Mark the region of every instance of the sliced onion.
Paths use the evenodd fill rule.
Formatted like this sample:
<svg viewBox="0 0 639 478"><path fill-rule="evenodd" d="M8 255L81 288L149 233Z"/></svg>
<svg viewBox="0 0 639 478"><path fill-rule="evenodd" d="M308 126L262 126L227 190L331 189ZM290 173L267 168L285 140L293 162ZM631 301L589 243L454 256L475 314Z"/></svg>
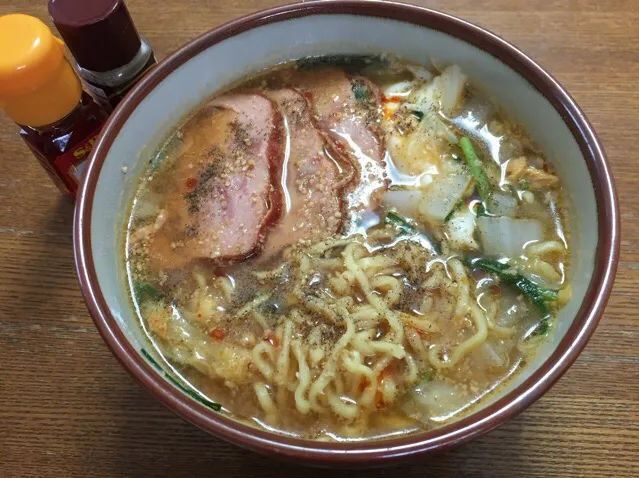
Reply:
<svg viewBox="0 0 639 478"><path fill-rule="evenodd" d="M472 184L472 176L465 172L457 174L452 174L442 177L435 177L434 182L427 187L425 191L421 202L419 206L419 212L426 220L438 222L443 222L450 213L470 192Z"/></svg>
<svg viewBox="0 0 639 478"><path fill-rule="evenodd" d="M422 174L419 178L419 183L421 187L426 187L431 184L434 180L434 176L433 174L425 173L427 174Z"/></svg>
<svg viewBox="0 0 639 478"><path fill-rule="evenodd" d="M496 192L492 196L489 209L490 213L499 216L505 216L512 217L516 216L518 204L517 198L507 193Z"/></svg>
<svg viewBox="0 0 639 478"><path fill-rule="evenodd" d="M479 125L488 123L495 113L495 107L493 103L486 98L473 95L464 99L455 113L458 118L465 118L466 121L455 122L471 135L476 135ZM481 129L481 134L491 134L487 127L483 126Z"/></svg>
<svg viewBox="0 0 639 478"><path fill-rule="evenodd" d="M134 208L134 214L137 219L146 219L157 216L160 210L159 205L159 198L151 194L147 194L140 197L136 198Z"/></svg>
<svg viewBox="0 0 639 478"><path fill-rule="evenodd" d="M486 341L475 349L472 353L472 357L477 367L484 369L487 367L502 368L507 364L507 357L502 349L495 343L490 341Z"/></svg>
<svg viewBox="0 0 639 478"><path fill-rule="evenodd" d="M461 100L467 78L457 65L451 65L445 69L427 85L416 92L414 102L417 108L425 114L431 113L439 110L447 116L450 116Z"/></svg>
<svg viewBox="0 0 639 478"><path fill-rule="evenodd" d="M422 383L409 392L409 399L405 404L403 408L406 413L413 418L423 423L428 423L434 421L441 421L446 419L460 410L466 404L466 400L463 394L456 388L451 385L439 380L434 380Z"/></svg>
<svg viewBox="0 0 639 478"><path fill-rule="evenodd" d="M515 326L520 322L527 312L528 308L524 301L520 299L518 294L508 288L503 288L499 298L498 311L494 320L496 326L507 328Z"/></svg>
<svg viewBox="0 0 639 478"><path fill-rule="evenodd" d="M433 78L433 74L425 68L421 66L411 65L407 65L406 67L417 79L422 80L428 81Z"/></svg>
<svg viewBox="0 0 639 478"><path fill-rule="evenodd" d="M435 81L439 78L439 87L442 93L441 96L441 111L448 116L451 115L461 100L467 79L466 75L462 71L460 67L456 65L451 65L445 69L442 73Z"/></svg>
<svg viewBox="0 0 639 478"><path fill-rule="evenodd" d="M448 237L449 243L453 250L477 250L479 247L474 238L475 220L475 214L466 207L459 209L454 215L446 224L446 233Z"/></svg>
<svg viewBox="0 0 639 478"><path fill-rule="evenodd" d="M532 219L513 219L509 217L488 217L482 216L477 219L478 230L480 235L484 253L488 255L513 258L520 257L523 253L523 249L526 244L532 241L538 241L543 239L543 227L540 221Z"/></svg>
<svg viewBox="0 0 639 478"><path fill-rule="evenodd" d="M383 198L383 202L386 207L396 209L401 215L414 218L417 213L418 207L422 198L422 191L418 189L396 189L386 191Z"/></svg>
<svg viewBox="0 0 639 478"><path fill-rule="evenodd" d="M392 84L384 88L383 92L386 97L390 97L399 96L403 97L409 95L414 85L412 81L403 81L396 83Z"/></svg>

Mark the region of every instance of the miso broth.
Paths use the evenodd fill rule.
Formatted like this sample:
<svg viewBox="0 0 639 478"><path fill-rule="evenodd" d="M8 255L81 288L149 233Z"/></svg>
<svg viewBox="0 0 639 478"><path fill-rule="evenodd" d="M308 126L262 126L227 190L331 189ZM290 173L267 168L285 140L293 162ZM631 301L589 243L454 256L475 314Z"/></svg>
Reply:
<svg viewBox="0 0 639 478"><path fill-rule="evenodd" d="M571 298L568 276L569 238L565 225L561 183L550 162L517 123L478 90L459 67L429 68L392 57L328 57L300 59L249 78L216 95L181 123L154 156L140 180L127 223L125 256L132 299L148 340L186 386L236 419L282 433L317 440L362 440L433 428L462 417L488 394L526 366L541 342L552 334L557 310Z"/></svg>

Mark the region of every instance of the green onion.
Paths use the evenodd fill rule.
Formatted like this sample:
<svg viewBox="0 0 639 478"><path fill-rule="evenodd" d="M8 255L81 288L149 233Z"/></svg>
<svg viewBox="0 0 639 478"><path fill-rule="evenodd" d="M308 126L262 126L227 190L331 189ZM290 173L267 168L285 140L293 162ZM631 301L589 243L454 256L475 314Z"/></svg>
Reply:
<svg viewBox="0 0 639 478"><path fill-rule="evenodd" d="M415 227L408 222L408 221L392 211L387 213L385 220L385 224L390 224L398 228L402 233L409 234L415 234L419 232Z"/></svg>
<svg viewBox="0 0 639 478"><path fill-rule="evenodd" d="M535 329L534 335L539 336L546 336L550 328L550 324L547 317L544 317L539 323L536 330Z"/></svg>
<svg viewBox="0 0 639 478"><path fill-rule="evenodd" d="M133 287L133 294L136 302L140 303L146 298L157 301L164 297L162 293L149 284L145 282L134 282Z"/></svg>
<svg viewBox="0 0 639 478"><path fill-rule="evenodd" d="M476 208L475 212L477 217L485 216L489 216L483 203L479 203Z"/></svg>
<svg viewBox="0 0 639 478"><path fill-rule="evenodd" d="M356 71L374 63L385 64L379 55L341 55L330 55L307 57L296 60L296 65L298 69L303 69L317 67L335 66L344 68L350 71Z"/></svg>
<svg viewBox="0 0 639 478"><path fill-rule="evenodd" d="M462 200L458 202L448 214L445 218L444 221L446 223L451 219L452 219L457 211L464 202L463 200Z"/></svg>
<svg viewBox="0 0 639 478"><path fill-rule="evenodd" d="M420 121L423 119L424 115L425 114L421 111L416 110L412 110L411 113L414 116Z"/></svg>
<svg viewBox="0 0 639 478"><path fill-rule="evenodd" d="M405 219L393 211L387 213L384 222L395 227L400 231L400 235L411 235L419 237L421 245L426 247L436 254L441 255L441 251L437 244Z"/></svg>
<svg viewBox="0 0 639 478"><path fill-rule="evenodd" d="M540 287L513 268L508 265L491 259L480 258L469 261L470 267L477 267L487 272L493 273L503 282L517 289L531 301L538 309L544 318L549 315L548 308L548 303L557 301L557 292L552 290Z"/></svg>
<svg viewBox="0 0 639 478"><path fill-rule="evenodd" d="M370 96L370 92L368 87L364 84L360 82L353 82L351 88L353 92L355 99L360 102L366 101Z"/></svg>
<svg viewBox="0 0 639 478"><path fill-rule="evenodd" d="M206 398L201 396L191 389L178 382L175 378L164 370L146 350L142 348L140 352L158 371L162 373L165 378L186 394L195 400L213 410L218 412L222 409L221 405Z"/></svg>
<svg viewBox="0 0 639 478"><path fill-rule="evenodd" d="M478 189L479 195L484 203L487 204L489 200L491 191L488 179L482 167L481 162L476 154L471 142L468 137L465 136L460 139L459 144L469 169L474 179Z"/></svg>
<svg viewBox="0 0 639 478"><path fill-rule="evenodd" d="M444 221L446 223L451 219L453 218L456 212L459 205L456 205L448 214L445 218Z"/></svg>
<svg viewBox="0 0 639 478"><path fill-rule="evenodd" d="M556 302L558 299L558 292L554 290L541 288L540 293L543 299L548 302Z"/></svg>

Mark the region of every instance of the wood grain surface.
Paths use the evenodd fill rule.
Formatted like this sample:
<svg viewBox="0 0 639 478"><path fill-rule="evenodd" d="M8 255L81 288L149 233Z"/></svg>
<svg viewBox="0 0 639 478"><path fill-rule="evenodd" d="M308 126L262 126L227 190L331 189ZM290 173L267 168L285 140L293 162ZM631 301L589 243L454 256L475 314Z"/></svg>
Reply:
<svg viewBox="0 0 639 478"><path fill-rule="evenodd" d="M0 118L0 477L190 477L199 476L304 477L326 476L329 472L284 464L244 451L210 436L181 420L155 401L123 371L100 338L86 310L75 277L72 248L72 205L62 197L16 134L16 128L5 116ZM639 275L639 176L637 143L639 119L639 0L421 0L419 4L452 13L487 28L509 40L542 64L566 87L589 116L607 151L620 193L623 229L621 261L612 297L597 332L577 362L549 393L517 418L487 436L449 452L412 465L376 471L332 472L333 476L367 477L386 476L639 476L639 321L637 314ZM281 3L274 0L130 0L126 1L139 29L161 58L196 35L236 17ZM49 23L45 0L0 0L0 14L19 12L34 14Z"/></svg>

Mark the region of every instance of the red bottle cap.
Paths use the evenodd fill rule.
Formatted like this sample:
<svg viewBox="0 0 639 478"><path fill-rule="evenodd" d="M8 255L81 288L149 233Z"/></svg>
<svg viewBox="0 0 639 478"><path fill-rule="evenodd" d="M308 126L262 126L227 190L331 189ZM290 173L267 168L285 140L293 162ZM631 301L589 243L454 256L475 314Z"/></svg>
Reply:
<svg viewBox="0 0 639 478"><path fill-rule="evenodd" d="M60 34L80 67L90 71L103 72L122 67L131 61L140 49L141 41L126 7L122 0L49 0L48 9L51 17Z"/></svg>

